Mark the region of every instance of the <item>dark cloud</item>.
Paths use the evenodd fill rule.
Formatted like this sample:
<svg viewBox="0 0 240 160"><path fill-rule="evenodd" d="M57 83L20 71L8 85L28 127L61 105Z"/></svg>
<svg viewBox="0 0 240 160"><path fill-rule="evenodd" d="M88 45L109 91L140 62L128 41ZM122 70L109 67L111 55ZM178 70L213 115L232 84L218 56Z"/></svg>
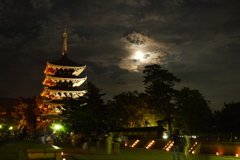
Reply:
<svg viewBox="0 0 240 160"><path fill-rule="evenodd" d="M175 70L180 69L178 70L185 69L186 68L186 64L182 63L174 62L168 62L168 66L169 70Z"/></svg>
<svg viewBox="0 0 240 160"><path fill-rule="evenodd" d="M115 65L111 65L110 67L112 71L111 70L110 78L114 78L114 79L125 74L129 73L129 71L125 69L121 69L119 66Z"/></svg>
<svg viewBox="0 0 240 160"><path fill-rule="evenodd" d="M106 66L103 64L98 64L94 62L85 62L86 65L89 66L87 70L89 70L87 71L92 73L90 74L103 75L108 76L110 78L114 79L125 74L129 73L129 71L125 69L121 69L119 66L115 65L106 65Z"/></svg>
<svg viewBox="0 0 240 160"><path fill-rule="evenodd" d="M106 92L106 99L110 99L114 95L126 91L144 91L142 71L146 65L156 63L160 64L182 80L176 87L188 87L199 90L212 104L213 108L222 108L224 102L239 101L238 97L240 88L239 81L240 21L239 1L233 0L226 1L214 0L199 0L195 1L179 0L100 0L74 0L70 2L63 0L29 0L23 1L9 0L0 1L0 49L1 55L0 62L1 80L0 97L17 97L21 96L30 97L40 94L42 90L43 72L47 61L55 61L61 57L62 41L62 34L65 27L68 33L68 57L75 62L87 65L87 78Z"/></svg>
<svg viewBox="0 0 240 160"><path fill-rule="evenodd" d="M119 82L115 82L114 84L119 85L126 85L127 83L126 82L118 81Z"/></svg>
<svg viewBox="0 0 240 160"><path fill-rule="evenodd" d="M40 8L44 9L48 9L47 10L51 9L51 8L53 5L52 0L30 0L30 3L34 9L42 9Z"/></svg>

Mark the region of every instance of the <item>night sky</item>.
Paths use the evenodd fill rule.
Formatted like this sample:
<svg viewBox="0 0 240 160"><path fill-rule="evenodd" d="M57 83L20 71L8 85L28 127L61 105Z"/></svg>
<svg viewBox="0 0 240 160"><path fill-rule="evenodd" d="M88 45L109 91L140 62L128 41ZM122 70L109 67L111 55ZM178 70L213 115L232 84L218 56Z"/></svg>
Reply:
<svg viewBox="0 0 240 160"><path fill-rule="evenodd" d="M181 82L175 85L176 90L185 87L199 90L211 104L211 109L221 109L227 103L240 101L240 1L236 0L0 0L0 7L0 68L1 74L0 85L0 97L10 97L14 98L39 96L43 89L44 71L47 61L55 61L61 58L62 42L62 35L66 27L68 35L68 58L78 63L87 65L87 72L88 80L92 82L106 94L103 98L107 100L120 93L135 90L142 93L144 89L142 71L146 65L157 63L179 78Z"/></svg>

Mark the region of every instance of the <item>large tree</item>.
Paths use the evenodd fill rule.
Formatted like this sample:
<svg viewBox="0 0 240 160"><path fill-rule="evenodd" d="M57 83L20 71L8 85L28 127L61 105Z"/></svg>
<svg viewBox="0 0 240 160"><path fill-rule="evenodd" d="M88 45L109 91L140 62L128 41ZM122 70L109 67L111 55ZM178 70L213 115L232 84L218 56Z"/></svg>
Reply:
<svg viewBox="0 0 240 160"><path fill-rule="evenodd" d="M178 110L178 114L176 114L175 118L177 125L180 125L181 129L193 134L207 133L212 130L213 122L212 115L212 111L210 107L210 102L206 100L204 96L197 90L196 89L192 90L187 87L183 87L176 95L176 106Z"/></svg>
<svg viewBox="0 0 240 160"><path fill-rule="evenodd" d="M128 91L130 92L124 92L120 94L114 96L112 101L108 101L109 113L110 125L112 129L120 127L128 128L137 127L143 127L145 123L146 120L150 121L149 112L148 106L148 102L149 96L146 94L142 93L138 93L137 91L132 92Z"/></svg>
<svg viewBox="0 0 240 160"><path fill-rule="evenodd" d="M164 69L158 64L155 64L151 65L145 66L145 69L143 71L144 75L144 79L145 91L151 97L150 106L152 108L157 112L155 112L162 120L166 120L168 124L169 134L171 134L171 123L172 117L174 114L174 102L173 104L174 96L176 92L177 91L173 88L176 82L180 82L180 79L173 75L173 73L169 72L170 71Z"/></svg>
<svg viewBox="0 0 240 160"><path fill-rule="evenodd" d="M240 114L240 102L234 103L236 102L233 102L229 103L225 103L223 109L219 111L216 111L215 114L217 122L217 127L219 132L226 133L231 133L229 132L236 133L240 133L240 126L239 128L240 120L239 116Z"/></svg>
<svg viewBox="0 0 240 160"><path fill-rule="evenodd" d="M107 108L102 98L100 98L106 94L100 93L101 89L97 88L92 82L88 82L86 85L87 93L85 96L81 97L77 100L73 100L68 104L65 106L66 110L62 113L68 118L64 121L69 127L70 130L77 132L89 133L92 132L103 132L106 130L107 126L107 120L106 118Z"/></svg>
<svg viewBox="0 0 240 160"><path fill-rule="evenodd" d="M34 132L36 128L37 122L36 124L36 119L41 113L39 110L38 106L36 102L38 98L39 97L27 98L21 98L21 97L16 100L16 106L14 106L14 112L12 112L12 116L13 116L17 124L17 125L21 126L25 126L28 128L29 132Z"/></svg>

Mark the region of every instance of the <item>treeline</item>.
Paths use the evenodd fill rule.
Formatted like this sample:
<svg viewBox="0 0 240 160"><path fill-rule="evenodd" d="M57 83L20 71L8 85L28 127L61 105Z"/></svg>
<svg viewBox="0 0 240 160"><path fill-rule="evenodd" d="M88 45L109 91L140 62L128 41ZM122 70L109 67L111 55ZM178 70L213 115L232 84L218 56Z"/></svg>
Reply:
<svg viewBox="0 0 240 160"><path fill-rule="evenodd" d="M220 110L212 110L210 106L210 101L206 100L205 98L198 90L185 87L179 90L174 89L175 83L180 83L180 79L167 70L163 69L159 64L153 64L145 67L143 71L144 75L144 79L143 83L145 88L145 92L141 93L137 91L129 92L131 91L124 92L114 96L112 100L105 102L103 99L104 93L91 82L86 83L87 94L79 99L71 100L64 106L63 115L66 119L61 120L60 123L65 126L67 130L71 131L88 133L91 132L97 132L101 133L120 128L127 128L153 126L161 126L168 130L170 135L173 130L178 129L188 132L190 134L229 133L240 133L238 116L240 113L240 102L237 103L233 102L224 104L223 108ZM32 133L37 129L49 125L49 121L39 118L43 111L38 106L41 102L41 97L27 98L21 98L17 99L11 111L0 102L0 108L1 116L0 123L18 126L23 124L27 126ZM11 112L11 119L4 117L6 111Z"/></svg>
<svg viewBox="0 0 240 160"><path fill-rule="evenodd" d="M16 99L14 98L0 98L0 126L1 124L0 132L7 132L9 131L9 127L12 126L13 130L17 130L20 126L26 126L30 134L36 131L36 129L41 128L41 124L42 122L37 123L37 117L40 117L42 112L40 108L38 108L39 101L40 103L41 101L41 97L25 98L20 97Z"/></svg>

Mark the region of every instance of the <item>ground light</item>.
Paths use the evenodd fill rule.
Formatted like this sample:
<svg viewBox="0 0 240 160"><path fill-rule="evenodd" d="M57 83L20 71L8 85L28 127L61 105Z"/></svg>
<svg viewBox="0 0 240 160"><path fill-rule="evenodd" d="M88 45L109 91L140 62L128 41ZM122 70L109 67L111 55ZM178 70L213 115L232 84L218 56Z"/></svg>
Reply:
<svg viewBox="0 0 240 160"><path fill-rule="evenodd" d="M199 142L195 142L191 148L189 149L189 153L192 153L198 143Z"/></svg>
<svg viewBox="0 0 240 160"><path fill-rule="evenodd" d="M169 136L165 133L163 133L163 139L167 139L168 137Z"/></svg>
<svg viewBox="0 0 240 160"><path fill-rule="evenodd" d="M54 132L64 131L65 129L63 128L65 127L58 123L53 123L51 126L51 130L52 128Z"/></svg>
<svg viewBox="0 0 240 160"><path fill-rule="evenodd" d="M10 125L9 130L12 130L14 128L11 126Z"/></svg>
<svg viewBox="0 0 240 160"><path fill-rule="evenodd" d="M136 145L141 141L137 140L131 145L131 147L135 147L135 145Z"/></svg>
<svg viewBox="0 0 240 160"><path fill-rule="evenodd" d="M171 148L173 147L174 141L170 141L164 146L163 150L170 151Z"/></svg>
<svg viewBox="0 0 240 160"><path fill-rule="evenodd" d="M56 149L60 149L60 147L53 145L51 146Z"/></svg>
<svg viewBox="0 0 240 160"><path fill-rule="evenodd" d="M63 127L61 125L57 124L55 126L54 124L54 129L57 130L61 129Z"/></svg>
<svg viewBox="0 0 240 160"><path fill-rule="evenodd" d="M145 148L148 149L151 147L152 147L152 146L155 142L153 139L151 142L150 140Z"/></svg>

